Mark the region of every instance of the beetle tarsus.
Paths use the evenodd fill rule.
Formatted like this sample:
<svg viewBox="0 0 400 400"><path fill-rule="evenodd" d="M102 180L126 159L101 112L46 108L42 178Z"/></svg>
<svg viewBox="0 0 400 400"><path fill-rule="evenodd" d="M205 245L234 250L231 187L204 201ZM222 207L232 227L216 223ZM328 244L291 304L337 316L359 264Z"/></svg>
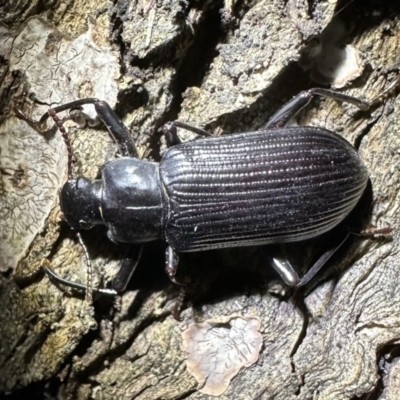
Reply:
<svg viewBox="0 0 400 400"><path fill-rule="evenodd" d="M48 260L46 258L41 260L35 260L32 265L27 266L25 261L20 262L17 267L14 271L13 277L19 287L22 288L31 283L39 275L42 271L43 273L42 264ZM29 270L29 272L26 271Z"/></svg>
<svg viewBox="0 0 400 400"><path fill-rule="evenodd" d="M83 105L88 104L93 104L100 101L96 98L83 98L85 99L81 99L73 101L54 107L51 109L56 113L62 112L68 110L75 109ZM51 115L47 112L43 114L43 115L38 122L39 126L44 126L47 120L50 116Z"/></svg>
<svg viewBox="0 0 400 400"><path fill-rule="evenodd" d="M352 233L355 235L364 238L377 238L384 237L386 238L391 236L393 229L389 226L379 228L372 226L371 226L358 233Z"/></svg>

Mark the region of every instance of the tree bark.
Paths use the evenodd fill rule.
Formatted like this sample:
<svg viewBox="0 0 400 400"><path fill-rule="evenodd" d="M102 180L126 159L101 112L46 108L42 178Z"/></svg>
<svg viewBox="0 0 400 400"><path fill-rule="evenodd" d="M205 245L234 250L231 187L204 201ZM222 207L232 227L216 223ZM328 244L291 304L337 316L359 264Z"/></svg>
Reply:
<svg viewBox="0 0 400 400"><path fill-rule="evenodd" d="M127 1L39 0L28 3L15 1L0 4L0 233L0 392L14 398L37 395L73 399L206 399L214 397L222 399L396 399L400 327L400 289L398 217L400 185L400 122L396 83L400 62L400 8L395 0L380 5L372 1L195 1L151 0ZM131 131L141 158L159 161L166 144L158 129L167 121L178 119L219 135L257 130L279 107L299 92L315 86L331 87L369 102L379 98L367 112L333 100L317 99L299 115L298 124L321 126L341 134L357 148L370 173L370 181L362 200L345 224L356 232L371 226L392 228L391 238L365 239L357 236L304 289L290 293L268 266L269 247L251 247L181 255L180 273L191 278L187 298L179 323L170 316L180 289L170 284L163 270L164 243L149 243L127 291L115 301L100 296L87 304L83 295L52 283L44 274L35 274L42 259L48 258L56 272L70 280L86 283L85 255L75 236L61 218L57 194L67 178L67 153L60 131L44 136L17 115L19 110L35 121L50 107L87 96L108 101ZM106 130L101 125L82 128L66 121L74 153L74 174L94 178L102 164L115 157L116 149ZM114 277L123 255L99 227L83 234L94 268L94 285L102 286ZM333 236L326 235L319 239L285 246L285 252L302 274ZM199 361L193 361L204 349L195 341L206 342L211 353ZM182 131L181 140L193 140L196 135ZM244 358L244 362L232 373L231 366ZM246 357L241 346L257 356ZM84 112L96 118L90 106Z"/></svg>

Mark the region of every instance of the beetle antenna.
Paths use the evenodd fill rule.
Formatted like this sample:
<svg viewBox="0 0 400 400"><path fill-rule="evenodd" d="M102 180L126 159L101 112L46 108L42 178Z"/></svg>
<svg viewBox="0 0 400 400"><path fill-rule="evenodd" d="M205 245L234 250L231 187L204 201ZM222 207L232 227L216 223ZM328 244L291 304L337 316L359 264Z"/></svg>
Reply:
<svg viewBox="0 0 400 400"><path fill-rule="evenodd" d="M76 236L84 251L86 260L87 270L87 276L85 300L89 303L93 302L92 301L92 281L93 273L91 260L86 246L84 242L80 233L81 232L76 232Z"/></svg>
<svg viewBox="0 0 400 400"><path fill-rule="evenodd" d="M48 116L49 114L60 131L64 140L67 149L68 159L68 179L71 180L73 179L72 168L72 149L68 134L65 129L63 122L57 115L56 111L51 108L48 111ZM93 272L91 260L86 246L79 231L75 231L76 235L80 244L84 250L87 268L87 276L86 293L85 298L88 303L92 303L92 290Z"/></svg>
<svg viewBox="0 0 400 400"><path fill-rule="evenodd" d="M65 144L67 148L68 160L68 179L71 180L73 179L72 172L72 157L73 159L72 149L68 134L67 133L63 125L63 120L59 119L55 110L50 108L48 111L48 113L52 118L54 122L60 131L64 140Z"/></svg>

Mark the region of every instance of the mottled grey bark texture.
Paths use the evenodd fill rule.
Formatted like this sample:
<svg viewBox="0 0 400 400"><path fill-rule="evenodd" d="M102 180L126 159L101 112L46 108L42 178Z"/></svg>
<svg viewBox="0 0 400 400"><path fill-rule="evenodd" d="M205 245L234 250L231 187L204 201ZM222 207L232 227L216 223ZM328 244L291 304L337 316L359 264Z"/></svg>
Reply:
<svg viewBox="0 0 400 400"><path fill-rule="evenodd" d="M28 398L35 394L72 399L209 399L187 369L182 335L193 322L213 326L219 341L234 327L247 325L242 321L256 321L263 342L257 362L247 361L218 399L397 399L400 328L400 286L398 218L400 185L400 105L394 89L367 113L331 100L317 100L297 119L300 124L319 125L338 132L357 147L370 172L370 184L357 212L348 222L354 230L372 225L393 227L392 240L362 240L357 238L302 291L284 296L286 290L267 264L268 248L246 248L181 255L181 270L192 278L188 296L193 304L185 307L179 323L170 314L179 291L163 274L163 243L148 244L130 286L118 304L104 298L96 298L92 308L81 295L55 285L40 274L18 286L13 277L28 278L43 258L50 258L53 268L62 276L85 283L85 258L77 240L60 218L57 193L66 178L66 151L60 133L44 138L27 123L15 117L17 108L36 120L51 106L84 97L97 97L109 102L130 128L141 156L158 161L165 144L157 129L166 121L179 119L218 134L255 130L289 98L312 86L331 85L359 98L373 100L396 80L400 64L400 8L394 0L381 5L373 1L300 1L296 0L218 1L135 0L107 1L62 0L50 2L4 2L0 4L0 264L0 392ZM100 165L115 155L115 146L102 126L80 129L68 121L75 158L74 173L94 177ZM104 285L116 273L122 253L106 239L104 230L97 229L84 235L95 270L95 285ZM293 245L285 250L303 272L330 238ZM215 373L220 372L217 356L208 371L211 380L218 383ZM182 131L184 141L194 136Z"/></svg>

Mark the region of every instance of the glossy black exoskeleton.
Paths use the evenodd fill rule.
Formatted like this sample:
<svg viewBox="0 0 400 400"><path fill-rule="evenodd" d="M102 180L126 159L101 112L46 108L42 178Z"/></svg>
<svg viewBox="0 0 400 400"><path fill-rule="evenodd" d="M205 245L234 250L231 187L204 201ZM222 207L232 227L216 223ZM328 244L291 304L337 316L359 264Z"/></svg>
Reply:
<svg viewBox="0 0 400 400"><path fill-rule="evenodd" d="M93 104L100 119L106 126L118 145L122 156L107 163L101 168L101 178L92 181L82 177L66 182L61 192L61 207L66 221L74 230L89 229L96 225L106 225L109 239L115 242L139 244L160 239L167 241L166 270L173 280L178 262L177 253L229 247L276 243L294 242L318 236L331 229L343 220L355 206L366 187L368 174L355 149L344 139L335 133L322 128L294 126L288 127L288 123L316 94L351 103L362 109L367 109L367 104L357 99L325 89L312 89L301 93L286 104L259 131L215 137L180 143L175 127L182 127L204 135L209 133L178 122L167 124L164 128L168 143L175 144L164 153L159 164L139 159L128 130L106 103L95 99L83 99L54 108L41 118L42 125L49 115L86 104ZM309 281L343 241L323 255L301 280L288 263L273 260L273 266L290 286L300 286ZM124 290L139 256L138 250L135 262L128 266L123 266L113 283L113 291L118 292ZM76 287L81 285L62 280L47 270L62 282Z"/></svg>

